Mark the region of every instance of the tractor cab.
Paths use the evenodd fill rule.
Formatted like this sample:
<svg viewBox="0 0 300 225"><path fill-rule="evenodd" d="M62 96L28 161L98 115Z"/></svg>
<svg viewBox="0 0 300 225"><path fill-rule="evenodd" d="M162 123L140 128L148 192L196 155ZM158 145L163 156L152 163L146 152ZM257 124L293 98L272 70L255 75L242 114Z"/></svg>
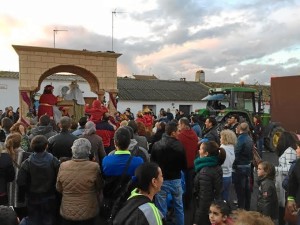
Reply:
<svg viewBox="0 0 300 225"><path fill-rule="evenodd" d="M198 110L198 114L204 117L211 116L215 116L221 129L227 121L227 119L231 117L232 114L237 114L240 118L240 122L245 121L249 123L251 128L253 123L252 121L252 117L256 112L256 106L255 97L256 89L249 88L243 87L225 87L221 88L213 88L209 89L208 95L201 100L207 101L206 109Z"/></svg>

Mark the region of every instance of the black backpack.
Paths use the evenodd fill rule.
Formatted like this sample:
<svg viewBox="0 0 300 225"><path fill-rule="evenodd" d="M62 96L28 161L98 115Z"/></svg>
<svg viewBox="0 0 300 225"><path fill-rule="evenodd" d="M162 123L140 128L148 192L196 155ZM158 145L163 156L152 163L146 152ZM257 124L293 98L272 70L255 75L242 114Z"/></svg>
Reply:
<svg viewBox="0 0 300 225"><path fill-rule="evenodd" d="M126 201L130 194L131 190L133 190L133 186L131 189L131 177L127 175L126 174L132 158L132 156L130 156L127 162L123 172L121 176L119 176L109 177L105 179L104 184L103 193L103 197L102 202L100 206L100 216L104 219L110 224L112 221L117 212L122 206L125 201Z"/></svg>

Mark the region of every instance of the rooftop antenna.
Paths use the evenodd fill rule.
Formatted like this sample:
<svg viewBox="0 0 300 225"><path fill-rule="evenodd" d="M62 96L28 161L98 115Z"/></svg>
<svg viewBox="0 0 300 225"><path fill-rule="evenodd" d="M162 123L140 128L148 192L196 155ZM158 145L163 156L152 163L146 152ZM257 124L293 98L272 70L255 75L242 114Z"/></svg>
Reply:
<svg viewBox="0 0 300 225"><path fill-rule="evenodd" d="M116 16L116 14L121 13L126 13L128 12L123 12L117 11L117 10L116 8L113 12L112 10L112 51L114 50L113 46L114 47L113 43L114 39L114 16Z"/></svg>
<svg viewBox="0 0 300 225"><path fill-rule="evenodd" d="M56 46L56 34L61 31L67 31L69 30L55 29L53 30L54 40L54 49Z"/></svg>

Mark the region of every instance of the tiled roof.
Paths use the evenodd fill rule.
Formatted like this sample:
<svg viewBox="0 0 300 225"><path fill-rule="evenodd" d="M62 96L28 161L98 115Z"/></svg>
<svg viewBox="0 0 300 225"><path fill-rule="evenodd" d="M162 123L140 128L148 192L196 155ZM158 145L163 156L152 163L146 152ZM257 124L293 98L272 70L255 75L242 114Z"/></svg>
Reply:
<svg viewBox="0 0 300 225"><path fill-rule="evenodd" d="M158 80L139 80L127 78L118 78L118 87L119 93L118 95L120 100L151 101L199 101L208 94L208 87L198 82L182 81Z"/></svg>
<svg viewBox="0 0 300 225"><path fill-rule="evenodd" d="M19 77L19 72L4 71L0 71L0 78L9 78L18 79Z"/></svg>
<svg viewBox="0 0 300 225"><path fill-rule="evenodd" d="M167 80L149 79L150 77L146 76L148 79L141 79L124 78L118 77L118 81L117 86L119 91L118 95L120 100L146 101L199 101L207 95L209 88L241 86L241 84L206 82L202 83L200 82ZM48 77L46 79L55 80L73 80L86 81L82 77L72 74L55 74ZM258 90L263 89L263 100L270 100L270 86L256 85L248 85L246 84L243 86L253 88ZM19 72L0 71L0 77L6 78L10 78L19 79ZM140 75L137 76L141 77Z"/></svg>

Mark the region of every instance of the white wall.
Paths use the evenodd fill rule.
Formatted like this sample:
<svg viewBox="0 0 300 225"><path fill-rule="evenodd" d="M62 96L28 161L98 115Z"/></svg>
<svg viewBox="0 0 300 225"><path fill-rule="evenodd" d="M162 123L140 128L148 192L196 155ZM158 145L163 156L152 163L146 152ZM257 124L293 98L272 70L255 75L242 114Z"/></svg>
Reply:
<svg viewBox="0 0 300 225"><path fill-rule="evenodd" d="M177 102L173 101L165 102L151 101L153 102L147 101L119 101L116 109L122 113L129 107L134 115L140 110L143 110L143 106L148 105L155 105L156 107L155 114L158 115L161 108L165 109L170 108L171 112L175 115L175 111L177 108L178 110L180 105L190 105L191 107L191 112L193 112L197 109L205 108L206 106L206 102L193 102L189 101L183 102L185 101ZM171 104L174 103L174 105Z"/></svg>
<svg viewBox="0 0 300 225"><path fill-rule="evenodd" d="M1 78L0 81L0 109L2 109L4 113L4 111L5 107L9 106L13 106L14 112L19 106L19 81L18 79L6 78Z"/></svg>

